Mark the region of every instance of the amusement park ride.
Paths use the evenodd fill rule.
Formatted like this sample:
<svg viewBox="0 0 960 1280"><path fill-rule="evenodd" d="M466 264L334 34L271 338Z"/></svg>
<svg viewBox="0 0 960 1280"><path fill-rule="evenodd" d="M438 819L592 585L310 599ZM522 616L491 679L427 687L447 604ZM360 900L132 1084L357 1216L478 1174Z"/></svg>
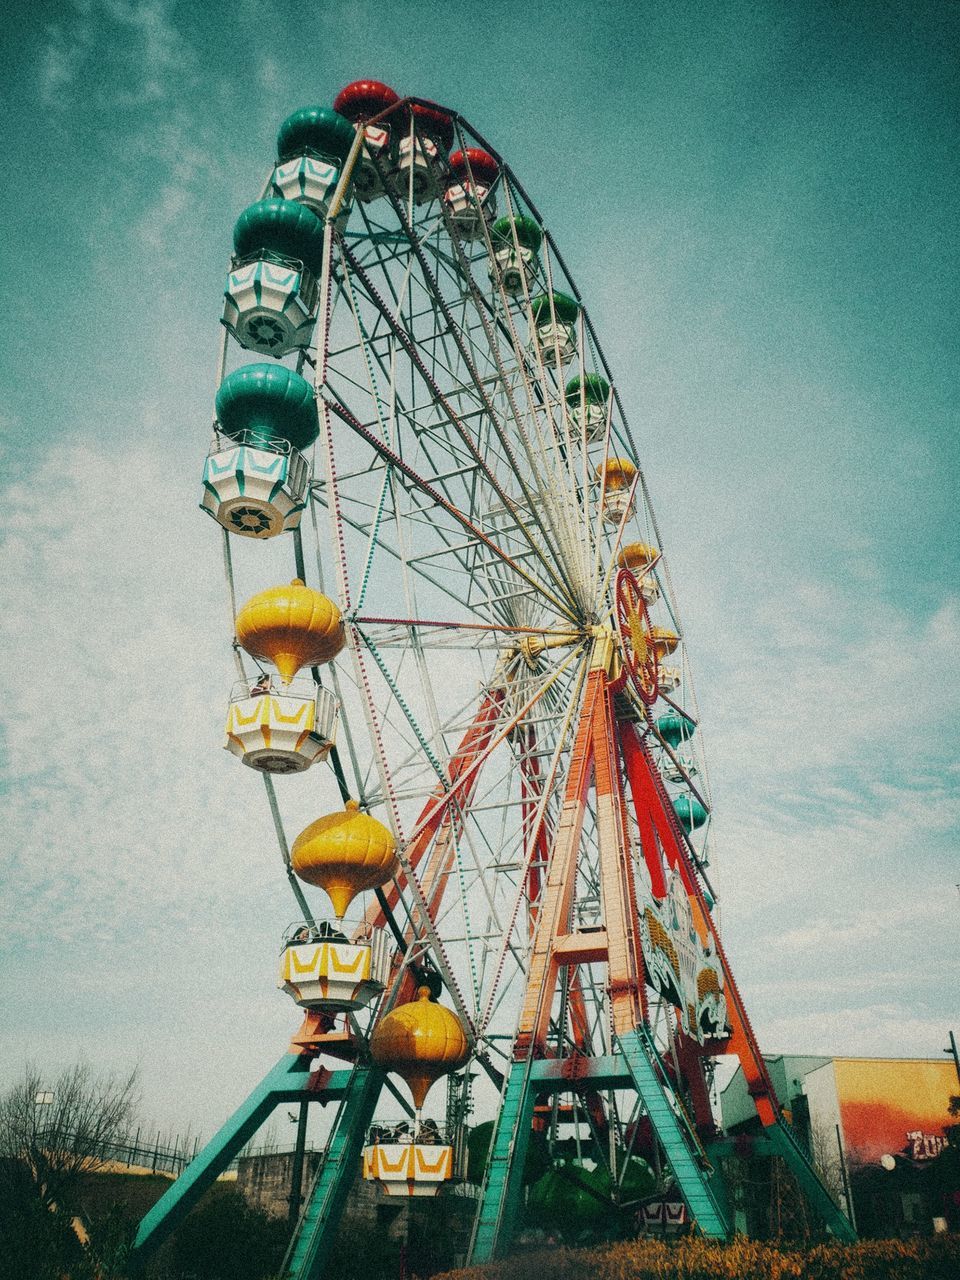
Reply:
<svg viewBox="0 0 960 1280"><path fill-rule="evenodd" d="M338 1103L328 1143L284 1264L291 1280L321 1276L350 1188L361 1175L392 1195L435 1194L462 1166L459 1152L421 1121L425 1095L436 1079L455 1070L460 1091L481 1071L500 1093L469 1255L479 1262L507 1248L521 1220L530 1136L585 1175L613 1215L635 1195L638 1167L683 1205L691 1228L718 1240L733 1230L721 1164L732 1144L717 1131L709 1097L714 1059L733 1054L744 1071L764 1133L754 1148L783 1157L829 1230L846 1239L853 1231L817 1179L782 1114L717 931L709 879L710 799L693 691L662 543L619 394L578 291L537 211L506 163L457 113L365 80L284 120L264 194L238 217L226 288L218 392L201 505L221 527L238 680L230 696L225 747L261 777L301 919L285 936L278 983L303 1010L303 1023L278 1063L142 1222L135 1255L143 1259L177 1223L280 1102ZM322 815L288 844L281 795L321 775ZM408 1141L373 1123L384 1087L411 1113L390 1074L405 1080L414 1103ZM272 538L293 553L283 583L264 557ZM301 884L325 890L334 915L318 921ZM242 604L235 588L241 572L261 588ZM274 780L324 765L309 779Z"/></svg>

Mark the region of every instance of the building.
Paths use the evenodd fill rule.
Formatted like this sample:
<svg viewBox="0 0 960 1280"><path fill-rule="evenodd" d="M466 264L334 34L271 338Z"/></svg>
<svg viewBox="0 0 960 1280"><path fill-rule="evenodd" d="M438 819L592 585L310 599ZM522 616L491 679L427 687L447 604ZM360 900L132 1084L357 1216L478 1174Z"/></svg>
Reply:
<svg viewBox="0 0 960 1280"><path fill-rule="evenodd" d="M467 1252L476 1205L474 1189L466 1186L451 1187L435 1197L387 1197L376 1184L358 1177L349 1194L329 1270L336 1275L355 1254L360 1239L372 1274L398 1274L405 1268L414 1274L429 1274L463 1264ZM249 1204L273 1217L286 1217L289 1211L294 1154L267 1150L239 1156L236 1185ZM307 1194L323 1154L317 1151L306 1151L302 1191Z"/></svg>
<svg viewBox="0 0 960 1280"><path fill-rule="evenodd" d="M947 1149L950 1127L960 1125L960 1115L951 1114L951 1100L960 1096L960 1082L954 1063L948 1059L897 1059L779 1055L764 1059L783 1108L834 1198L854 1217L862 1234L887 1235L932 1228L933 1218L946 1218L956 1225L960 1202L951 1198L960 1191L960 1149L937 1161ZM728 1134L748 1136L759 1127L742 1072L739 1068L720 1095L722 1125Z"/></svg>

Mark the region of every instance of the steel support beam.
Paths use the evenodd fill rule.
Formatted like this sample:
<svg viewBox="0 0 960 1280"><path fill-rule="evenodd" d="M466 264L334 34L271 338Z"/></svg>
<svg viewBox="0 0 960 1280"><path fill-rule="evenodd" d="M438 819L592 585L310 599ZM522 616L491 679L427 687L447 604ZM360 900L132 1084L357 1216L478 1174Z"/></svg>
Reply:
<svg viewBox="0 0 960 1280"><path fill-rule="evenodd" d="M131 1257L132 1264L141 1264L176 1227L280 1103L310 1100L325 1102L343 1097L351 1075L349 1070L310 1073L311 1055L286 1052L141 1221Z"/></svg>

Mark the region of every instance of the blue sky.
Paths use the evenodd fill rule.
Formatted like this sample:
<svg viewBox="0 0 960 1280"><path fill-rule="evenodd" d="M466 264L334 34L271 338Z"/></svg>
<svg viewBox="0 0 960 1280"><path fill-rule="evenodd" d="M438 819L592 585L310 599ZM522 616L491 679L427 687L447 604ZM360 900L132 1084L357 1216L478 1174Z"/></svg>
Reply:
<svg viewBox="0 0 960 1280"><path fill-rule="evenodd" d="M295 1017L272 983L276 936L290 915L260 793L219 747L223 696L231 676L216 544L195 503L213 398L219 304L233 221L267 173L278 121L364 74L456 108L505 155L543 214L584 294L635 428L678 591L712 769L726 945L764 1047L771 1051L936 1054L958 1026L958 675L960 671L957 492L957 8L936 3L557 5L357 3L191 6L155 0L80 0L36 6L17 38L18 77L0 153L20 188L3 192L7 291L0 416L9 441L2 483L4 912L0 946L0 1078L7 1080L27 1057L143 1062L145 1110L167 1125L209 1130L282 1049Z"/></svg>

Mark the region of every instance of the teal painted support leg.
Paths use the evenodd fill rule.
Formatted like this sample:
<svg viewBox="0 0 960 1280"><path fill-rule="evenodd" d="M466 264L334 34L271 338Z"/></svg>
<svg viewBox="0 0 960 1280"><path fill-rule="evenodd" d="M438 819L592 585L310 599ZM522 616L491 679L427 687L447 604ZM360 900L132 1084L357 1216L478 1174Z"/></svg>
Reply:
<svg viewBox="0 0 960 1280"><path fill-rule="evenodd" d="M336 1235L346 1199L358 1173L363 1145L383 1081L382 1073L365 1064L353 1068L323 1163L320 1168L288 1254L283 1274L290 1280L316 1280L321 1274Z"/></svg>
<svg viewBox="0 0 960 1280"><path fill-rule="evenodd" d="M147 1214L140 1224L132 1256L134 1262L141 1262L156 1249L185 1216L280 1102L301 1099L308 1089L311 1057L298 1054L285 1054ZM318 1097L336 1096L346 1083L347 1072L337 1072L331 1077L330 1084Z"/></svg>
<svg viewBox="0 0 960 1280"><path fill-rule="evenodd" d="M507 1081L494 1133L482 1197L471 1244L469 1265L491 1260L499 1248L508 1244L513 1235L522 1194L522 1181L531 1130L536 1093L530 1082L530 1063L522 1061L513 1063Z"/></svg>
<svg viewBox="0 0 960 1280"><path fill-rule="evenodd" d="M714 1239L726 1239L729 1235L729 1228L721 1206L720 1198L715 1194L707 1171L702 1168L691 1148L693 1140L670 1103L656 1065L656 1051L644 1029L620 1037L619 1042L637 1090L644 1104L653 1129L666 1157L691 1216L704 1236Z"/></svg>
<svg viewBox="0 0 960 1280"><path fill-rule="evenodd" d="M857 1238L856 1230L846 1216L834 1202L786 1122L780 1118L777 1123L767 1128L764 1133L774 1152L785 1161L814 1210L818 1213L831 1233L841 1241L854 1243Z"/></svg>

